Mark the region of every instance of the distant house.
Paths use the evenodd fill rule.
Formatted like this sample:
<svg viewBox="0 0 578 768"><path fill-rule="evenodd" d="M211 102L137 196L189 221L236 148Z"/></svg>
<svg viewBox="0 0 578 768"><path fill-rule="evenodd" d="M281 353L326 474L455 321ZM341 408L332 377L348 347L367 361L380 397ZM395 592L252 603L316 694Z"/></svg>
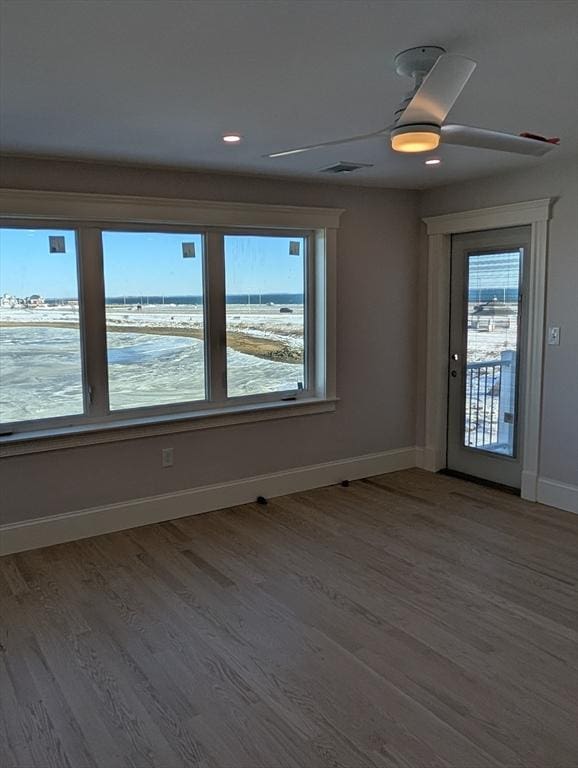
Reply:
<svg viewBox="0 0 578 768"><path fill-rule="evenodd" d="M0 307L7 308L12 308L17 306L18 302L17 298L5 292L0 298Z"/></svg>
<svg viewBox="0 0 578 768"><path fill-rule="evenodd" d="M34 294L26 298L26 306L33 307L40 307L45 306L45 302L43 297L37 294Z"/></svg>

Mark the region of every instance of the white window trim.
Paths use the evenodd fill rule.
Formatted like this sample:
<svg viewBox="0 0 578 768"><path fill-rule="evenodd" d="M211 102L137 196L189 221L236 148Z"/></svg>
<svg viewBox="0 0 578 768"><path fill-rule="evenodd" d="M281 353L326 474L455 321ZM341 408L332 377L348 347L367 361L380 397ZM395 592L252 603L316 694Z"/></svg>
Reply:
<svg viewBox="0 0 578 768"><path fill-rule="evenodd" d="M427 276L427 343L425 402L425 444L423 454L423 467L431 471L438 471L446 467L447 435L447 396L451 235L460 233L527 225L531 225L531 245L529 257L527 289L527 305L528 323L526 349L524 412L519 415L523 428L521 496L525 499L535 502L537 495L541 417L547 248L548 224L550 218L551 198L536 200L424 218L428 236Z"/></svg>
<svg viewBox="0 0 578 768"><path fill-rule="evenodd" d="M206 227L245 227L286 229L337 229L344 209L317 207L308 207L232 202L205 201L163 198L9 189L0 189L0 215L10 218L35 218L66 221L104 222L183 225Z"/></svg>
<svg viewBox="0 0 578 768"><path fill-rule="evenodd" d="M43 223L76 224L173 226L259 230L307 230L313 232L314 248L313 258L315 310L312 319L316 354L314 375L315 391L295 400L283 402L279 399L222 404L219 408L202 407L193 411L121 416L101 422L63 426L53 425L41 430L16 433L0 437L0 456L21 454L107 442L256 421L332 411L336 402L335 363L336 289L336 236L342 209L270 205L75 193L0 189L0 220L15 221L33 220L39 226Z"/></svg>
<svg viewBox="0 0 578 768"><path fill-rule="evenodd" d="M21 433L5 437L0 440L0 458L4 457L57 450L104 443L116 442L176 433L189 432L233 425L334 412L338 398L328 398L322 399L311 398L292 402L274 402L221 408L212 412L208 409L201 411L167 414L153 417L124 419L104 424L84 424L80 426L57 428L35 432Z"/></svg>

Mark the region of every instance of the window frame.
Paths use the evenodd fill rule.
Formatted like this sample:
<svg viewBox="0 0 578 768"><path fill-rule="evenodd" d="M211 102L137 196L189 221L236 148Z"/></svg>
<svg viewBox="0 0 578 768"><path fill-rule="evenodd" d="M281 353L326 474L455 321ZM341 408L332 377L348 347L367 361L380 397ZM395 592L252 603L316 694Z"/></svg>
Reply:
<svg viewBox="0 0 578 768"><path fill-rule="evenodd" d="M288 401L312 396L316 390L315 351L316 344L315 329L315 230L294 230L235 228L218 228L216 231L223 236L223 261L225 265L224 238L231 235L262 237L299 238L304 240L303 271L304 279L304 386L302 390L297 389L279 390L274 392L230 397L225 392L226 402L231 405L240 404L248 404L261 401L267 402L280 400ZM226 314L224 332L226 333Z"/></svg>
<svg viewBox="0 0 578 768"><path fill-rule="evenodd" d="M84 414L5 423L0 426L0 453L27 452L38 448L41 438L53 438L54 448L65 438L76 437L80 444L130 438L135 429L151 434L166 432L169 424L192 429L271 418L306 412L333 410L335 402L335 279L336 233L342 209L313 208L213 202L11 190L0 190L0 226L19 228L59 228L75 231ZM175 232L198 235L203 238L203 300L205 343L205 399L111 411L108 393L108 383L102 237L102 231L143 232ZM299 237L305 240L304 301L304 389L228 397L226 378L226 317L224 236L239 235ZM96 432L112 433L94 440Z"/></svg>
<svg viewBox="0 0 578 768"><path fill-rule="evenodd" d="M75 241L76 261L77 296L79 306L79 339L82 389L83 413L10 422L0 422L0 441L4 440L6 431L16 434L48 429L53 426L57 429L63 427L75 427L89 420L90 400L90 390L88 356L86 345L87 337L85 303L83 299L83 287L88 281L80 274L83 268L82 263L80 236L80 232L75 222L56 220L17 219L13 220L0 216L0 228L25 229L65 230L73 233Z"/></svg>
<svg viewBox="0 0 578 768"><path fill-rule="evenodd" d="M192 413L207 407L210 402L210 377L209 368L211 356L207 342L208 334L208 299L207 238L208 230L198 227L158 226L132 224L124 226L120 223L115 226L107 224L98 228L101 238L101 259L103 274L103 285L105 289L104 276L104 244L102 238L103 232L118 232L129 233L136 232L154 234L175 233L189 236L200 236L202 240L202 250L201 261L203 292L203 325L205 397L201 400L182 400L177 402L112 410L110 406L108 354L108 336L106 328L106 311L105 292L103 292L103 314L102 319L105 329L105 359L100 361L100 366L104 366L106 379L107 407L102 419L103 423L114 422L118 420L160 415L185 412Z"/></svg>

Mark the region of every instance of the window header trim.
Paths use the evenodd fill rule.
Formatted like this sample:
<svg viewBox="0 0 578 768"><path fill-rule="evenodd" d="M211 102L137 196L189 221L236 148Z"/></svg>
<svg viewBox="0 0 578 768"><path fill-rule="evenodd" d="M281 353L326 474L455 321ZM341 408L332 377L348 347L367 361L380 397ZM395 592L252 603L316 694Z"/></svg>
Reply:
<svg viewBox="0 0 578 768"><path fill-rule="evenodd" d="M207 201L84 193L21 190L0 188L0 216L17 219L43 219L65 221L136 223L145 224L169 224L206 226L303 229L337 229L344 209L332 208L290 206L234 202Z"/></svg>

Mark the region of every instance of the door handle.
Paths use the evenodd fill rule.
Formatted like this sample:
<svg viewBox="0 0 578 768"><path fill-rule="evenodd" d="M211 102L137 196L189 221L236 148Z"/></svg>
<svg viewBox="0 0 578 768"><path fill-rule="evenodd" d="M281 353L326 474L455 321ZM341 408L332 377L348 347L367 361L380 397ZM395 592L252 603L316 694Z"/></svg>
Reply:
<svg viewBox="0 0 578 768"><path fill-rule="evenodd" d="M457 353L453 353L451 356L451 359L455 361L458 361L459 359L459 355Z"/></svg>

